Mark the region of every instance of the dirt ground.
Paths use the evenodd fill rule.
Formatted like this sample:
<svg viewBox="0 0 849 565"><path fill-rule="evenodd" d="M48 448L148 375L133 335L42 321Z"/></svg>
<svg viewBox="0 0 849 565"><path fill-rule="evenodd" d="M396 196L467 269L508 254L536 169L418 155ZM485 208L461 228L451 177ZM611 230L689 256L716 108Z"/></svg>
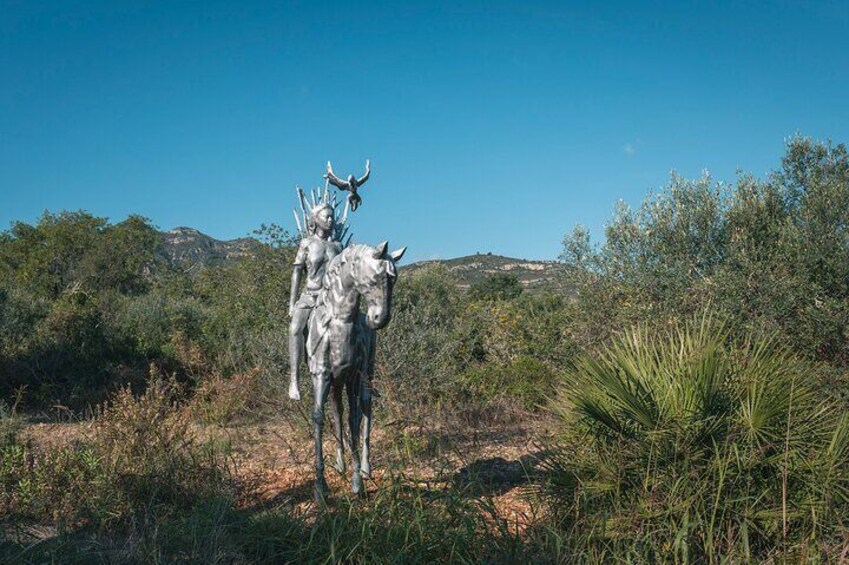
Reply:
<svg viewBox="0 0 849 565"><path fill-rule="evenodd" d="M431 490L449 488L459 489L467 496L487 501L497 509L499 515L520 532L537 519L527 496L526 477L533 472L546 437L549 422L542 418L525 414L510 414L490 423L439 425L427 426L395 421L381 422L378 417L372 433L371 451L372 476L366 479L367 496L373 495L387 480L401 478L404 483ZM313 510L314 456L311 429L304 417L289 414L285 417L249 421L227 426L197 426L198 437L226 442L230 445L234 483L238 486L238 503L246 507L287 507L298 513ZM21 437L45 448L57 448L85 435L91 430L91 422L68 423L29 423L22 430ZM350 469L343 478L334 468L336 447L328 420L324 440L325 474L333 497L350 497Z"/></svg>

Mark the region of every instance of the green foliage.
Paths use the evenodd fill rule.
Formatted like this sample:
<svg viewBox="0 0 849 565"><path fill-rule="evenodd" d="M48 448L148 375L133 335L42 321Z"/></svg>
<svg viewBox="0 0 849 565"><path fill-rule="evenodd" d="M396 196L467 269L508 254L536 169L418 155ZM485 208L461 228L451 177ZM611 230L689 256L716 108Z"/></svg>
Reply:
<svg viewBox="0 0 849 565"><path fill-rule="evenodd" d="M214 360L215 365L225 371L242 371L257 367L269 374L280 374L288 362L288 308L294 252L291 237L268 226L262 233L270 232L270 245L259 247L254 255L242 258L229 265L203 271L194 282L194 291L210 311L202 328L204 345Z"/></svg>
<svg viewBox="0 0 849 565"><path fill-rule="evenodd" d="M819 391L814 367L800 360L773 336L750 335L735 341L731 327L710 315L659 329L639 325L608 344L597 353L580 357L565 375L552 408L562 420L562 445L551 452L546 464L549 476L545 492L560 524L577 545L576 550L589 561L605 559L672 560L679 562L761 561L790 552L793 562L808 554L813 559L835 550L845 528L849 498L849 419Z"/></svg>
<svg viewBox="0 0 849 565"><path fill-rule="evenodd" d="M646 319L669 319L676 315L697 312L710 304L733 316L741 328L771 327L799 352L844 367L849 359L849 228L849 160L845 146L817 143L799 136L790 141L780 170L763 182L744 174L734 187L714 183L707 177L691 182L674 175L669 186L659 193L649 196L635 212L621 203L606 230L606 242L600 247L591 246L586 230L579 228L565 238L562 259L575 268L567 270L568 284L576 289L578 323L587 345L610 336L615 329Z"/></svg>
<svg viewBox="0 0 849 565"><path fill-rule="evenodd" d="M10 437L0 443L0 520L16 534L0 545L0 561L87 562L91 560L252 563L256 562L345 563L432 562L513 562L540 558L540 546L524 544L518 532L489 500L475 500L460 490L411 486L401 474L384 479L382 487L366 500L333 499L322 512L297 513L287 504L251 507L236 504L239 486L230 481L228 448L212 438L201 441L189 419L195 407L177 403L182 394L176 381L153 378L139 398L124 388L97 412L90 435L66 446L48 451ZM27 531L30 524L51 525L56 533L36 543L29 541Z"/></svg>
<svg viewBox="0 0 849 565"><path fill-rule="evenodd" d="M470 286L469 291L469 295L472 299L479 300L509 300L518 297L522 292L522 287L518 279L514 276L507 274L497 274L486 277Z"/></svg>
<svg viewBox="0 0 849 565"><path fill-rule="evenodd" d="M395 417L410 418L444 409L456 413L458 409L473 409L494 399L512 399L528 408L534 408L556 366L571 358L575 351L568 329L568 302L563 296L520 294L511 299L486 297L479 300L457 288L456 283L443 266L429 266L401 276L394 292L392 323L379 334L376 385L384 393L381 409L388 409Z"/></svg>
<svg viewBox="0 0 849 565"><path fill-rule="evenodd" d="M432 407L448 398L454 385L452 378L469 356L456 336L464 330L458 322L463 306L463 296L443 267L429 267L407 276L403 272L393 292L392 321L379 335L376 362L376 387L386 391L385 404L399 416L409 417L428 407Z"/></svg>
<svg viewBox="0 0 849 565"><path fill-rule="evenodd" d="M185 272L158 259L160 236L146 220L135 215L115 225L84 212L65 212L57 214L45 213L35 226L19 222L0 236L0 388L4 394L25 386L30 404L62 403L79 409L96 403L122 383L141 383L151 361L185 378L200 381L207 375L260 369L270 389L287 363L288 320L286 314L291 274L292 238L277 225L263 226L255 233L264 243L233 264L203 270L199 273Z"/></svg>
<svg viewBox="0 0 849 565"><path fill-rule="evenodd" d="M26 385L33 400L44 402L58 398L83 404L92 390L103 387L109 380L110 365L126 352L115 352L113 336L102 324L105 313L110 312L110 295L133 296L145 293L149 288L149 271L153 266L160 235L144 219L134 215L116 225L82 211L57 214L45 213L34 226L18 222L0 238L0 335L0 373L6 391Z"/></svg>
<svg viewBox="0 0 849 565"><path fill-rule="evenodd" d="M140 292L146 288L142 270L152 261L160 238L144 217L132 216L118 224L110 225L105 218L97 218L83 211L55 214L45 213L34 227L17 221L0 239L0 279L9 284L15 283L38 295L53 299L58 298L63 292L78 290L93 292L113 288L125 293Z"/></svg>
<svg viewBox="0 0 849 565"><path fill-rule="evenodd" d="M527 409L537 409L553 391L555 376L550 368L535 358L527 356L520 356L505 365L494 363L477 366L456 376L458 384L463 391L462 397L465 402L491 403L496 401L515 402Z"/></svg>
<svg viewBox="0 0 849 565"><path fill-rule="evenodd" d="M174 349L174 338L178 335L183 338L198 341L203 340L203 327L209 315L209 307L196 297L183 296L161 286L153 287L148 293L134 296L111 294L104 296L104 301L109 306L102 309L102 322L110 336L113 348L119 349L124 358L139 356L145 359L160 359L176 357L177 353Z"/></svg>
<svg viewBox="0 0 849 565"><path fill-rule="evenodd" d="M791 139L779 170L763 181L743 174L733 186L673 176L669 185L633 210L620 203L599 247L580 226L563 240L564 294L526 294L513 276L488 277L464 292L443 266L402 271L394 294L392 323L378 335L377 418L465 423L514 403L533 411L559 388L553 407L562 420L561 441L547 456L543 492L552 521L519 539L492 506L453 490L431 491L394 480L367 502L342 502L317 517L234 505L238 493L228 483L227 446L198 439L193 422L226 427L263 408L277 409L288 364L288 316L293 240L279 225L262 226L248 256L200 269L172 268L160 259L159 236L146 219L134 216L115 225L84 212L46 213L34 226L19 222L0 235L0 517L8 524L51 524L61 535L26 550L34 561L57 553L82 562L102 553L126 561L209 561L386 562L403 552L407 561L741 562L765 560L796 562L837 554L848 526L849 421L845 417L849 338L849 159L845 146ZM43 407L57 402L80 409L114 393L96 416L91 437L49 452L19 439L21 398ZM449 450L443 435L421 433L413 422L388 438L399 455L414 459ZM168 382L144 381L149 368L176 376ZM15 546L0 546L0 561L19 559ZM708 310L721 313L724 324L711 317L677 322Z"/></svg>

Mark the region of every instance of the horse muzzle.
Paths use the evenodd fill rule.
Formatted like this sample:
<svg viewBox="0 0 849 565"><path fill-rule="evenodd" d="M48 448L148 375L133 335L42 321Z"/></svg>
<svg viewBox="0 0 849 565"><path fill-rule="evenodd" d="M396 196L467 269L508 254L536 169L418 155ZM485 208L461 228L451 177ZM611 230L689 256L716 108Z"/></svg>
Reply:
<svg viewBox="0 0 849 565"><path fill-rule="evenodd" d="M379 330L385 327L389 322L391 318L390 314L388 310L382 310L377 312L373 312L369 311L366 315L366 323L368 327L374 330Z"/></svg>

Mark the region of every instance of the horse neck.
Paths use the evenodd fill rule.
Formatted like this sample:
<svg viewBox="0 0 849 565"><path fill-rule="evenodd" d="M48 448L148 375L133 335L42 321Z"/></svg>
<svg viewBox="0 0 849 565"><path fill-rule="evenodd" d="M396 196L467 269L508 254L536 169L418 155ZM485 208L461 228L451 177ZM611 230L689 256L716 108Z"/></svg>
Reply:
<svg viewBox="0 0 849 565"><path fill-rule="evenodd" d="M358 259L352 248L346 248L343 252L340 263L337 267L328 271L322 292L320 302L326 306L332 318L347 321L353 321L359 311L360 296L354 283L353 268L354 264Z"/></svg>

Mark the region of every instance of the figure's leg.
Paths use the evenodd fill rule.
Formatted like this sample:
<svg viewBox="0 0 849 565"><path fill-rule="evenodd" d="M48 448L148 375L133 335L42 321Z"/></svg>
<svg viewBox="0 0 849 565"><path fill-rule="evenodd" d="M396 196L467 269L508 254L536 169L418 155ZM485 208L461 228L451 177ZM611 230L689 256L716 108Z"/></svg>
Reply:
<svg viewBox="0 0 849 565"><path fill-rule="evenodd" d="M360 467L359 445L361 429L361 409L359 400L360 392L360 387L359 378L348 379L346 383L347 394L349 403L349 417L350 437L351 455L353 470L351 487L353 494L361 494L363 490L363 485Z"/></svg>
<svg viewBox="0 0 849 565"><path fill-rule="evenodd" d="M343 414L342 389L344 385L340 383L331 385L330 392L331 407L334 429L334 433L337 443L337 456L336 469L339 473L344 474L346 470L344 458L342 421Z"/></svg>
<svg viewBox="0 0 849 565"><path fill-rule="evenodd" d="M293 312L290 324L289 347L290 378L289 393L289 397L294 400L300 400L300 395L298 385L299 370L305 349L305 331L310 311L309 309L301 308L295 308Z"/></svg>
<svg viewBox="0 0 849 565"><path fill-rule="evenodd" d="M313 418L315 439L315 459L316 479L315 492L318 503L320 503L328 489L324 474L324 467L322 443L324 420L324 406L328 395L330 384L330 374L324 371L312 374L315 401L312 418Z"/></svg>

